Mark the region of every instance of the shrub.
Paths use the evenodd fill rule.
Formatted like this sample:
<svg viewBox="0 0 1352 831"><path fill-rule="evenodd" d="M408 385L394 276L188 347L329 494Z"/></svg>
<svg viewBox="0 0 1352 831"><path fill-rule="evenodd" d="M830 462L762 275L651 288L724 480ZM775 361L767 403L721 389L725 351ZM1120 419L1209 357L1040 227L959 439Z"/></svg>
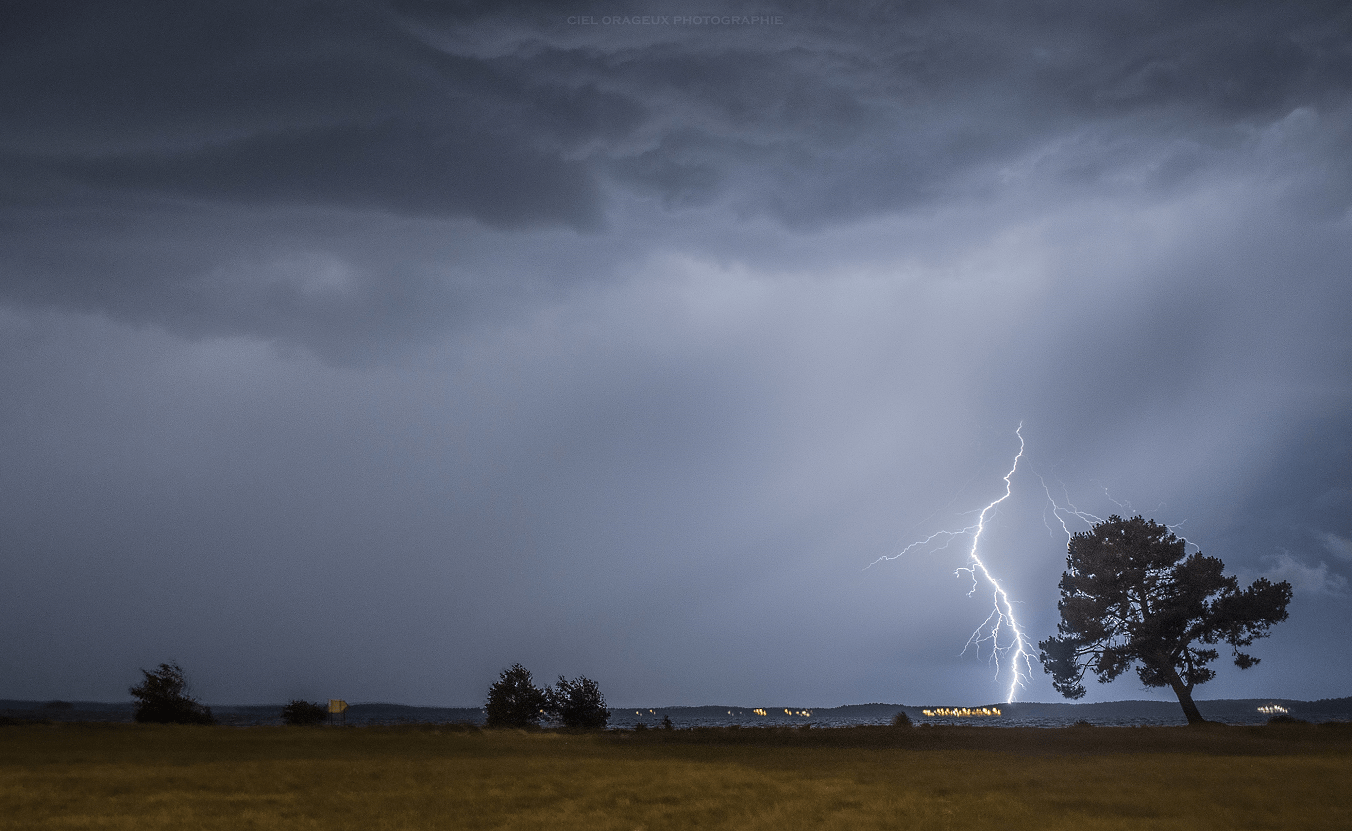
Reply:
<svg viewBox="0 0 1352 831"><path fill-rule="evenodd" d="M912 722L908 715L903 711L898 711L891 721L891 727L908 728L912 726Z"/></svg>
<svg viewBox="0 0 1352 831"><path fill-rule="evenodd" d="M520 728L536 726L545 715L550 702L545 692L534 686L531 673L519 663L501 673L498 681L491 685L485 707L486 727L516 727Z"/></svg>
<svg viewBox="0 0 1352 831"><path fill-rule="evenodd" d="M605 699L596 682L582 675L570 682L561 675L556 685L545 693L547 701L546 709L550 716L561 722L565 727L589 729L605 729L610 716Z"/></svg>
<svg viewBox="0 0 1352 831"><path fill-rule="evenodd" d="M205 707L188 694L188 684L181 667L175 662L162 663L154 672L143 670L144 682L128 689L137 700L134 718L136 722L197 724L214 724L215 720L209 707Z"/></svg>
<svg viewBox="0 0 1352 831"><path fill-rule="evenodd" d="M319 724L327 720L329 714L326 707L318 703L312 703L304 700L293 699L282 709L282 719L285 724L292 725L310 725Z"/></svg>

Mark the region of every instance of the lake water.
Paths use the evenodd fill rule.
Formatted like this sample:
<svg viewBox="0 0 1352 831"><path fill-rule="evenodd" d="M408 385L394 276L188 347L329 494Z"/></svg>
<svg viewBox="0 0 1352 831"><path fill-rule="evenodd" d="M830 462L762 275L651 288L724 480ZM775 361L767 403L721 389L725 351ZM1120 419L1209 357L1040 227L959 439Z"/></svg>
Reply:
<svg viewBox="0 0 1352 831"><path fill-rule="evenodd" d="M991 711L998 709L1001 715L956 716L923 714L926 707L877 703L830 708L710 706L686 707L612 708L609 726L613 729L631 729L640 724L656 729L667 716L675 728L740 726L745 727L803 726L831 728L889 724L898 711L905 712L914 724L960 724L995 727L1068 727L1082 720L1100 726L1168 726L1186 724L1177 701L1125 701L1087 704L1055 703L1024 703L984 705ZM1311 702L1277 699L1197 701L1199 709L1207 719L1238 725L1265 724L1272 715L1259 708L1284 707L1292 717L1314 722L1352 720L1352 697ZM428 723L484 723L482 708L420 707L380 703L353 703L344 717L348 725ZM61 721L132 721L132 703L0 701L0 715ZM232 706L221 705L211 708L220 723L238 725L280 724L281 705Z"/></svg>
<svg viewBox="0 0 1352 831"><path fill-rule="evenodd" d="M844 728L863 725L888 725L899 710L905 712L914 724L963 724L994 727L1068 727L1082 720L1099 726L1166 726L1187 724L1177 701L1126 701L1097 704L1025 703L987 705L988 709L999 709L1000 715L966 716L924 715L925 707L882 704L849 705L835 708L710 706L687 707L612 708L609 726L613 729L632 729L640 723L650 728L660 727L665 716L676 728L741 726L748 727L813 726L823 728ZM1198 701L1199 710L1209 719L1238 725L1266 723L1272 714L1258 709L1274 705L1285 707L1291 716L1311 721L1352 720L1352 699L1317 702L1263 700ZM483 724L481 708L432 708L370 703L352 705L346 715L347 724L441 723L454 722ZM238 723L259 723L276 720L276 708L218 708L217 715L223 720L238 718Z"/></svg>
<svg viewBox="0 0 1352 831"><path fill-rule="evenodd" d="M898 710L906 713L914 724L963 725L998 727L1068 727L1082 720L1098 726L1179 726L1187 724L1178 702L1129 701L1097 704L1024 703L987 705L968 709L998 711L1000 715L925 715L924 710L957 709L876 704L814 709L786 707L746 708L678 707L612 711L611 728L631 728L640 723L656 728L667 715L675 727L770 726L792 726L810 724L815 727L843 727L890 724ZM1197 701L1204 718L1237 725L1264 725L1272 716L1271 705L1283 706L1292 717L1318 721L1352 721L1352 698L1325 702L1301 702L1286 700Z"/></svg>

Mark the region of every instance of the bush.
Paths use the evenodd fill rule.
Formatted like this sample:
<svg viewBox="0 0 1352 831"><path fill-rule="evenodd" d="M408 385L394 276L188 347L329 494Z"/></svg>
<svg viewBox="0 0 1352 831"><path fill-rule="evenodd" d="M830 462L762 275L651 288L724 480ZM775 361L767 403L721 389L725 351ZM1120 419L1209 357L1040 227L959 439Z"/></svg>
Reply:
<svg viewBox="0 0 1352 831"><path fill-rule="evenodd" d="M561 675L555 687L546 692L547 701L546 709L551 717L558 720L566 727L588 729L605 729L610 716L605 699L595 681L582 676L570 682Z"/></svg>
<svg viewBox="0 0 1352 831"><path fill-rule="evenodd" d="M130 694L136 698L135 721L149 723L212 724L215 720L209 707L205 707L188 694L188 684L181 667L175 662L162 663L154 672L143 670L144 680L141 684L129 688Z"/></svg>
<svg viewBox="0 0 1352 831"><path fill-rule="evenodd" d="M912 726L912 722L908 715L903 711L898 711L891 721L891 727L908 728Z"/></svg>
<svg viewBox="0 0 1352 831"><path fill-rule="evenodd" d="M311 725L323 723L328 717L327 707L317 703L312 703L304 700L296 699L289 702L282 710L282 719L285 724L292 725Z"/></svg>
<svg viewBox="0 0 1352 831"><path fill-rule="evenodd" d="M512 727L523 728L537 725L545 715L550 702L545 692L534 686L530 672L518 663L501 673L499 679L490 688L485 706L486 727Z"/></svg>

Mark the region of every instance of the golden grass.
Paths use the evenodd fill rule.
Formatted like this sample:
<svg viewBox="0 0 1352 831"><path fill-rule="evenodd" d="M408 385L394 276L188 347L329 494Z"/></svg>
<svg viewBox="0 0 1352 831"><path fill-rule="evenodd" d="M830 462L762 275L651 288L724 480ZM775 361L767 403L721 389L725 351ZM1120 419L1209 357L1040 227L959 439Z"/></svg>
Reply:
<svg viewBox="0 0 1352 831"><path fill-rule="evenodd" d="M370 728L242 728L129 725L17 725L0 727L0 829L532 829L797 828L1070 829L1346 829L1352 812L1352 725L1230 728L914 728L689 730L593 734L464 730L430 727Z"/></svg>

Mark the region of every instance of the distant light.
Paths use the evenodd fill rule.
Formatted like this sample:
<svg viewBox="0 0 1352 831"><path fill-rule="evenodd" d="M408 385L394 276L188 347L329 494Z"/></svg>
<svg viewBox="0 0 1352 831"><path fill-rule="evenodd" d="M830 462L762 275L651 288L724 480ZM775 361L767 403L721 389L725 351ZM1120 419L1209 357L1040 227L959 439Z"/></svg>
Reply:
<svg viewBox="0 0 1352 831"><path fill-rule="evenodd" d="M997 707L964 708L943 708L925 709L921 712L928 717L965 717L998 716L1002 715L1001 710Z"/></svg>

